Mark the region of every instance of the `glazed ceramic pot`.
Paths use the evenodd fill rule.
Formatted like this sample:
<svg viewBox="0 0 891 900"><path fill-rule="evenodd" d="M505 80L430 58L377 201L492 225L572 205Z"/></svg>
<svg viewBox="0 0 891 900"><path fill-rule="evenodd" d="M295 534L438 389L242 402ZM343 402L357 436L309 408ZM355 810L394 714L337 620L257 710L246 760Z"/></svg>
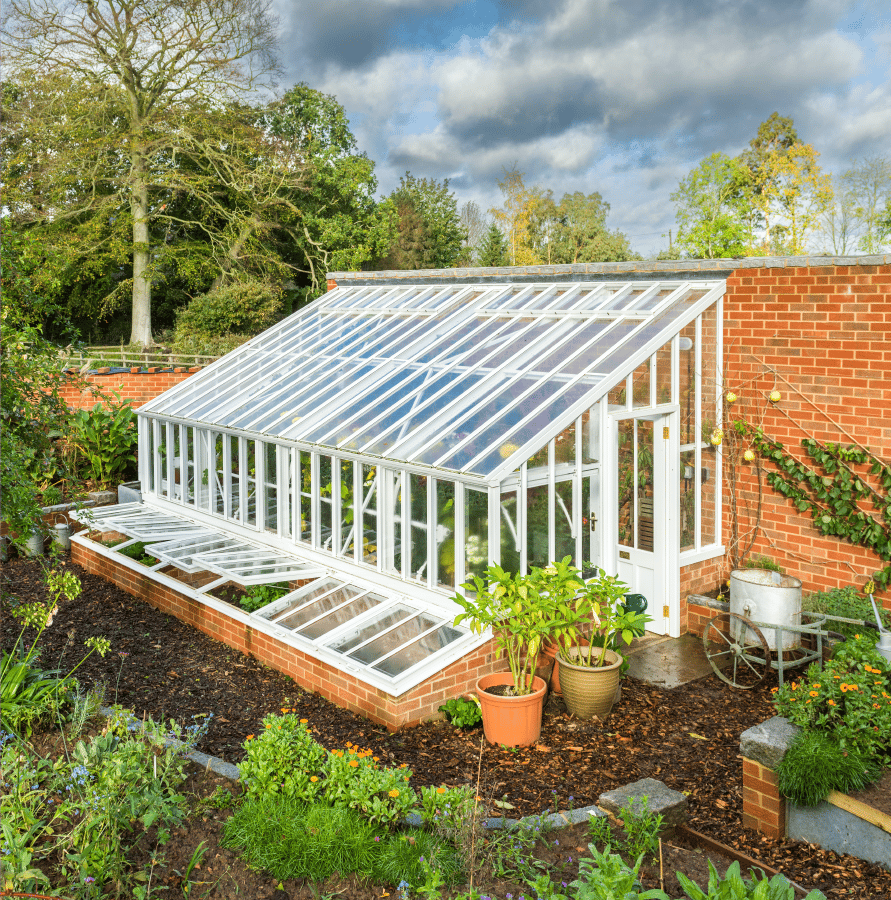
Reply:
<svg viewBox="0 0 891 900"><path fill-rule="evenodd" d="M591 718L595 716L603 719L608 716L617 698L623 658L613 650L606 650L605 665L592 667L578 664L579 648L572 648L568 651L562 651L558 657L560 668L560 682L564 701L569 712L580 718ZM595 654L599 655L600 651L595 649Z"/></svg>

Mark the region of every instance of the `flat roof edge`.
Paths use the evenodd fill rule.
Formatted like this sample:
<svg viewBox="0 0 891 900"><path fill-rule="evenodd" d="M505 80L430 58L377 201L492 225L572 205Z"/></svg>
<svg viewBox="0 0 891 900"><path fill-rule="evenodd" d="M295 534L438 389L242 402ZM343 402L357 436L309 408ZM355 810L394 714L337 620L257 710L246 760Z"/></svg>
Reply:
<svg viewBox="0 0 891 900"><path fill-rule="evenodd" d="M420 280L475 283L482 281L551 281L557 279L598 280L617 276L627 280L654 276L682 276L696 278L726 278L735 271L744 269L891 265L891 254L840 256L814 254L801 256L674 260L656 260L558 265L543 265L489 268L483 267L438 269L329 272L327 278L339 283L366 284Z"/></svg>

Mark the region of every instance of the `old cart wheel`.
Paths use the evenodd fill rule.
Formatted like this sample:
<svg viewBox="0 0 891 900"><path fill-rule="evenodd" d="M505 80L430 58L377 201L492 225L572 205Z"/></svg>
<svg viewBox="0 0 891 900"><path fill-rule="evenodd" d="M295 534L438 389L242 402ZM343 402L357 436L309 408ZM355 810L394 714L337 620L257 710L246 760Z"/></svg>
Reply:
<svg viewBox="0 0 891 900"><path fill-rule="evenodd" d="M752 689L763 681L771 664L771 653L764 635L750 619L735 613L727 612L716 615L708 624L703 634L703 643L706 656L715 672L723 681L738 689Z"/></svg>

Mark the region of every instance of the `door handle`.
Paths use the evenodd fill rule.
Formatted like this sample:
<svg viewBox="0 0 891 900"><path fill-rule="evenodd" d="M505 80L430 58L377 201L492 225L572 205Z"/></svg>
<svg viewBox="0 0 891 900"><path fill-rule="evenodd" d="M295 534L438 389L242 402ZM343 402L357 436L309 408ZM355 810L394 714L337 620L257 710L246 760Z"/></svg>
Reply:
<svg viewBox="0 0 891 900"><path fill-rule="evenodd" d="M589 518L589 529L592 534L596 531L596 525L597 519L595 513L590 513Z"/></svg>

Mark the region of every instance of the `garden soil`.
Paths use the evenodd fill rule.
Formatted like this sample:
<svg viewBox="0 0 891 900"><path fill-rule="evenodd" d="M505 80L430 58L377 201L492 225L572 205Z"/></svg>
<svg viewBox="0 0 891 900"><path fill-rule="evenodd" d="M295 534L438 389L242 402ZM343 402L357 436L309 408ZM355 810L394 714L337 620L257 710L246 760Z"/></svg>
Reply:
<svg viewBox="0 0 891 900"><path fill-rule="evenodd" d="M84 640L94 635L108 638L113 649L104 659L94 655L77 672L82 684L105 684L107 702L129 707L139 716L190 724L193 716L214 713L212 725L199 750L238 764L246 737L261 730L263 716L290 707L307 720L318 742L332 750L351 742L371 749L387 763L411 768L414 786L476 784L493 809L514 817L593 804L603 792L649 776L688 796L691 827L779 870L798 885L820 889L830 898L891 900L891 873L871 864L798 842L772 840L741 826L740 733L773 715L770 697L775 675L753 691L735 691L713 675L669 691L626 678L621 700L605 723L570 718L558 697L547 702L540 741L530 749L510 750L484 743L480 728L462 732L439 720L392 733L301 689L289 678L216 641L64 560L84 584L80 597L63 604L41 640L43 667L67 670L82 657ZM228 811L209 808L189 821L163 850L164 864L157 867L158 884L174 887L202 839L208 848L192 879L201 874L210 898L298 898L334 894L349 899L384 895L354 878L330 879L324 886L285 884L281 890L267 877L251 871L217 841ZM11 647L19 630L9 610L17 603L46 598L39 563L15 558L2 565L3 647ZM584 826L553 833L559 844L541 850L567 881L574 879L578 860L587 842ZM670 839L663 864L666 874L680 868L703 885L707 879L707 855ZM204 771L194 773L189 786L204 795L225 781ZM505 884L485 883L479 886L500 897L517 890ZM659 886L657 866L647 872L647 886ZM682 893L666 879L665 889L674 897Z"/></svg>

